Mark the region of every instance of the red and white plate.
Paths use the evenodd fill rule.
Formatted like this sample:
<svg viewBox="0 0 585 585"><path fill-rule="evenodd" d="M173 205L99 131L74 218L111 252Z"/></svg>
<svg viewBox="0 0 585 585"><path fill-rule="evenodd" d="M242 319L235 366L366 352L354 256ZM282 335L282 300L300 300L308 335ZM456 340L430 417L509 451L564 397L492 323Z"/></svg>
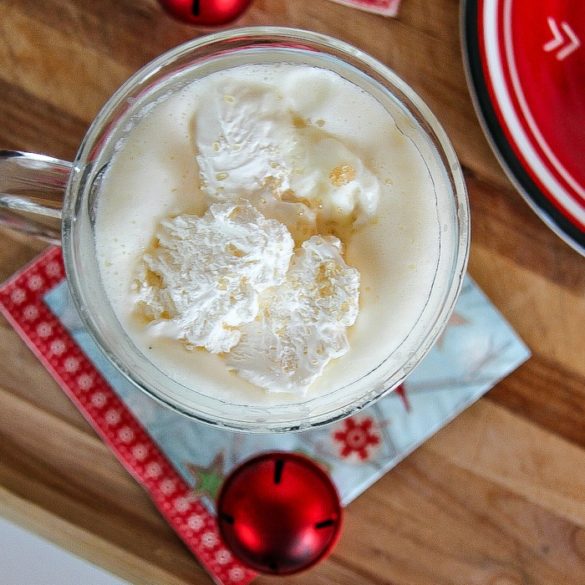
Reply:
<svg viewBox="0 0 585 585"><path fill-rule="evenodd" d="M497 156L513 182L540 218L573 248L585 256L585 2L577 0L463 0L463 28L464 50L468 75L478 113Z"/></svg>

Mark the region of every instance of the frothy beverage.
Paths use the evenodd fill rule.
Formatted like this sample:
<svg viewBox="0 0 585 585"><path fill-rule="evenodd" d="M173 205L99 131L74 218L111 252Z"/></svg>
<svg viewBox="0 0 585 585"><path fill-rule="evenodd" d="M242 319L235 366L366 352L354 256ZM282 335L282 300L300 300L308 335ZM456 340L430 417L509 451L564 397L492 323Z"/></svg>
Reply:
<svg viewBox="0 0 585 585"><path fill-rule="evenodd" d="M294 402L301 396L312 397L356 381L376 368L402 343L417 321L429 297L437 272L441 223L428 159L405 130L412 123L397 107L391 112L369 93L333 72L311 66L280 63L236 66L173 89L147 109L126 130L101 184L96 217L96 246L103 284L117 318L134 343L162 372L189 388L230 402L261 405Z"/></svg>

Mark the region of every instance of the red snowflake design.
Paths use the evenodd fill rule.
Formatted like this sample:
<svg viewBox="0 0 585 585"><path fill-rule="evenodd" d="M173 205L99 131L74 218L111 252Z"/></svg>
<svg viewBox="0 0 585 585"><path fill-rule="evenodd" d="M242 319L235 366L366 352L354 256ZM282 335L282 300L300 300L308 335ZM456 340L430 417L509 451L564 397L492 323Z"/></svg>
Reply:
<svg viewBox="0 0 585 585"><path fill-rule="evenodd" d="M342 422L343 428L333 433L333 439L340 444L340 454L342 458L347 458L356 453L360 460L364 461L368 459L371 454L371 449L380 444L380 438L375 429L375 424L373 418L367 417L360 420L353 418L349 418Z"/></svg>

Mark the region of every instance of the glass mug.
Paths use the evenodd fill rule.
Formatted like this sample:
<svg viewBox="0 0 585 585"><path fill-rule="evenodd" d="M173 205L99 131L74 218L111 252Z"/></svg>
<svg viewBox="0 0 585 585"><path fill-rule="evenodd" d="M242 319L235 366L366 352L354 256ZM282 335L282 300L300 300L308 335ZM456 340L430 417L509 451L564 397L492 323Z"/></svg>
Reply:
<svg viewBox="0 0 585 585"><path fill-rule="evenodd" d="M300 430L334 421L353 413L396 388L428 352L448 321L461 287L469 251L469 209L463 176L455 153L444 131L428 108L409 86L384 65L350 45L326 36L301 30L272 27L256 27L229 30L194 40L173 49L159 57L136 73L109 99L90 126L73 164L40 155L4 151L0 153L0 222L8 226L61 244L71 294L84 324L101 350L133 384L163 404L189 417L227 428L259 432ZM315 397L305 396L294 402L266 407L230 403L182 385L161 371L136 347L122 328L110 306L100 279L94 240L95 214L101 180L125 127L137 119L145 106L164 96L170 80L176 88L185 75L185 84L216 71L244 64L273 62L304 64L334 71L371 94L389 110L397 109L408 118L408 127L399 129L411 138L423 156L435 187L438 221L451 229L441 230L437 245L440 250L433 285L426 303L412 328L396 349L376 368L359 379ZM52 227L42 221L13 214L11 210L20 210L60 220L60 226Z"/></svg>

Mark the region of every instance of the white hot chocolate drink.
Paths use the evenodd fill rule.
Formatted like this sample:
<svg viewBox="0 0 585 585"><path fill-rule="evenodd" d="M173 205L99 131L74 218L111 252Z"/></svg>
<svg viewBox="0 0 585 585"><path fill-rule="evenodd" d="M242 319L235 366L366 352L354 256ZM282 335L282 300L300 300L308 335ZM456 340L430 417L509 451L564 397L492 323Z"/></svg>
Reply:
<svg viewBox="0 0 585 585"><path fill-rule="evenodd" d="M423 310L436 277L441 226L434 183L425 157L404 130L411 122L397 109L391 112L374 97L336 73L308 65L274 64L243 65L215 72L168 92L129 126L101 182L96 217L96 246L103 287L119 321L138 349L163 372L188 388L232 403L266 405L298 401L356 381L379 366L402 343Z"/></svg>

